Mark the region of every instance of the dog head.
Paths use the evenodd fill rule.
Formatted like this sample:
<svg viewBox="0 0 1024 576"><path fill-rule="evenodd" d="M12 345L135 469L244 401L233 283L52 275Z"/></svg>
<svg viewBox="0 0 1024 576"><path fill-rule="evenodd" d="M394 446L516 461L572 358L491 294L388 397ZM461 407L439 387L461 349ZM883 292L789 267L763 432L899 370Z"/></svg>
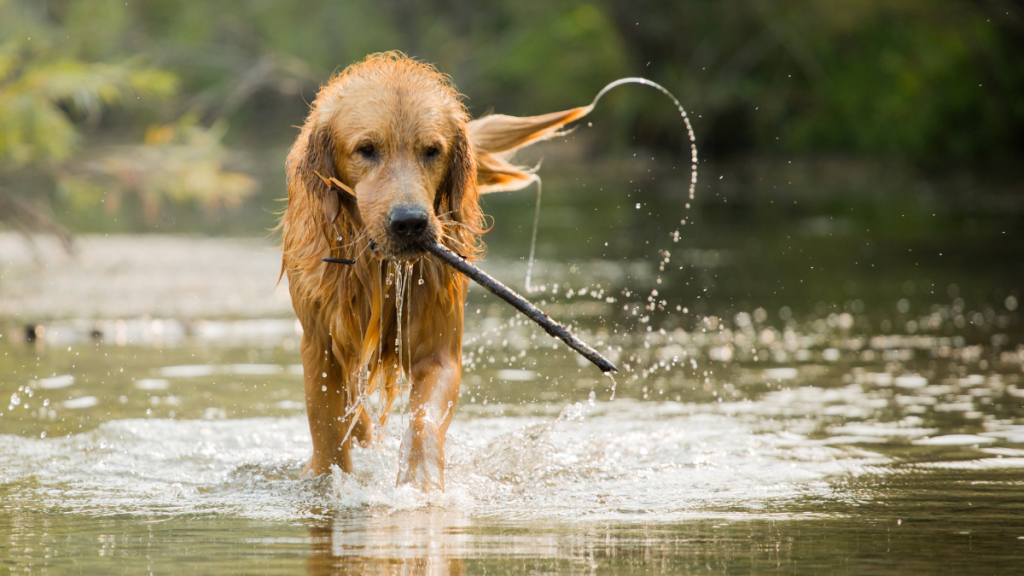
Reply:
<svg viewBox="0 0 1024 576"><path fill-rule="evenodd" d="M421 254L420 242L439 239L468 257L480 254L475 237L484 230L478 200L481 193L518 190L537 180L532 170L513 165L509 160L518 149L558 135L566 124L585 116L594 105L526 118L495 114L471 121L449 79L430 66L395 52L371 55L363 61L348 67L320 90L288 160L290 199L321 213L327 224L335 221L343 208L355 230L349 241L365 238L370 249L380 259L413 260ZM334 177L355 191L355 198L331 188L329 180Z"/></svg>
<svg viewBox="0 0 1024 576"><path fill-rule="evenodd" d="M347 69L319 92L290 163L290 176L300 178L305 188L320 199L327 222L334 221L342 207L351 212L378 258L413 260L421 253L420 241L463 238L456 223L476 228L470 213L477 204L476 171L467 130L467 114L449 80L431 67L395 53L375 55ZM335 177L355 191L355 199L340 197L324 180Z"/></svg>

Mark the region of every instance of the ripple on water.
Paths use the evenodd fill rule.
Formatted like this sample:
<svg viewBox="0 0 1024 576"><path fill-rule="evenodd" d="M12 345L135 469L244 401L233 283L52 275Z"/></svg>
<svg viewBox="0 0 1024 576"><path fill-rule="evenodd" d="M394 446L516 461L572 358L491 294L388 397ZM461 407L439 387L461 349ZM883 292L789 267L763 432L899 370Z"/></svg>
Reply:
<svg viewBox="0 0 1024 576"><path fill-rule="evenodd" d="M913 441L913 444L931 446L965 446L986 444L995 442L994 438L970 434L950 434L923 438Z"/></svg>

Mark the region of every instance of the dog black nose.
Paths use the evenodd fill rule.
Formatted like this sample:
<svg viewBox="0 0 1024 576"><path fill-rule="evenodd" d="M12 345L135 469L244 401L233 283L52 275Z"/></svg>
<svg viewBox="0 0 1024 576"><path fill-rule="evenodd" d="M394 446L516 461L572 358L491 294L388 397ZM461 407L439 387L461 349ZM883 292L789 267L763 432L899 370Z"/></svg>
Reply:
<svg viewBox="0 0 1024 576"><path fill-rule="evenodd" d="M398 207L392 211L389 218L389 222L391 230L395 235L404 238L415 238L423 235L427 228L428 224L428 216L426 212L420 208L410 207Z"/></svg>

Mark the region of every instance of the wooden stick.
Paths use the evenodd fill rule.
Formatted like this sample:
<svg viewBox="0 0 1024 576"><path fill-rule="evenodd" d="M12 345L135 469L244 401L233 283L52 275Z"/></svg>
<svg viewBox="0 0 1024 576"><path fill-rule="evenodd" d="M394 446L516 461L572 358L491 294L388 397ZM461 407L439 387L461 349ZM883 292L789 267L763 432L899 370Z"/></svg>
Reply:
<svg viewBox="0 0 1024 576"><path fill-rule="evenodd" d="M318 172L314 170L314 174L321 179L328 188L333 188L342 192L348 196L354 201L356 197L355 191L350 187L346 185L334 177L326 178Z"/></svg>
<svg viewBox="0 0 1024 576"><path fill-rule="evenodd" d="M570 333L565 326L552 319L544 312L526 300L520 295L472 264L462 257L436 241L421 242L423 248L447 264L481 285L500 298L504 300L542 327L548 334L561 340L599 368L603 373L617 372L617 368L605 357Z"/></svg>

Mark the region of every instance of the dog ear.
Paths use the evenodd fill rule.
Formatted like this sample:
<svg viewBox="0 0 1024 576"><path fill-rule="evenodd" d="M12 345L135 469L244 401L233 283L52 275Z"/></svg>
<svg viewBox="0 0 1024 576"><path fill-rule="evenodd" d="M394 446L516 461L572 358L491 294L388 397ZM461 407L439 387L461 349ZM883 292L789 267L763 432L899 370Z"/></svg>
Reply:
<svg viewBox="0 0 1024 576"><path fill-rule="evenodd" d="M323 210L323 216L328 223L334 222L340 213L341 203L338 191L333 189L329 183L331 178L336 178L335 158L333 138L326 122L319 126L315 126L308 134L305 142L298 142L289 159L294 162L295 170L294 176L300 179L303 187L320 200Z"/></svg>
<svg viewBox="0 0 1024 576"><path fill-rule="evenodd" d="M468 130L476 153L477 173L480 194L493 192L521 190L537 179L532 170L515 166L508 161L516 150L537 142L562 135L561 128L571 122L583 117L592 110L593 105L544 115L523 118L497 114L477 119L468 124Z"/></svg>
<svg viewBox="0 0 1024 576"><path fill-rule="evenodd" d="M474 175L476 171L475 159L470 149L470 144L466 126L460 125L451 144L447 171L435 200L435 212L439 217L446 213L451 220L458 222L465 222L466 218L463 207L466 201L476 202L478 193Z"/></svg>

